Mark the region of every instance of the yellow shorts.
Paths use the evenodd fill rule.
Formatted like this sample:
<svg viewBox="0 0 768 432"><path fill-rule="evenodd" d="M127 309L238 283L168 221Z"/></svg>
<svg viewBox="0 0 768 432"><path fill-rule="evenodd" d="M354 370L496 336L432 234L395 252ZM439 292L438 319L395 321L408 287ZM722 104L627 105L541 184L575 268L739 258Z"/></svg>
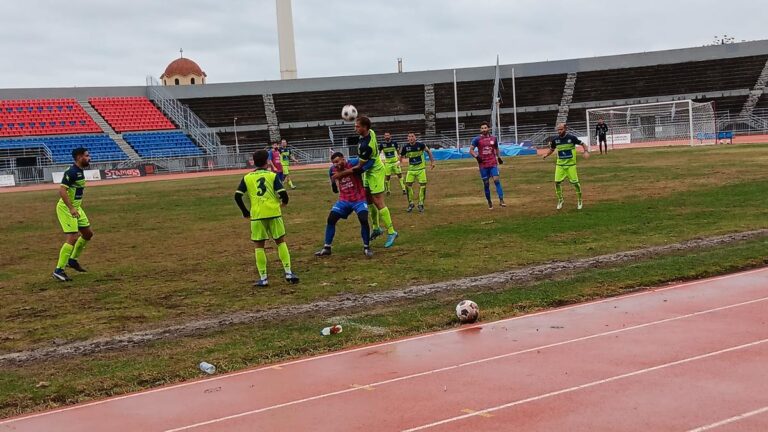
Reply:
<svg viewBox="0 0 768 432"><path fill-rule="evenodd" d="M270 239L279 239L287 234L282 217L275 217L275 218L255 220L251 220L251 241L264 241Z"/></svg>
<svg viewBox="0 0 768 432"><path fill-rule="evenodd" d="M390 177L394 175L401 175L402 173L401 167L399 162L395 163L385 163L385 175L386 177Z"/></svg>
<svg viewBox="0 0 768 432"><path fill-rule="evenodd" d="M70 213L69 209L62 203L58 203L56 210L58 219L64 233L74 233L78 232L80 228L85 228L90 226L89 220L85 212L82 208L78 208L79 216L78 218L73 217Z"/></svg>
<svg viewBox="0 0 768 432"><path fill-rule="evenodd" d="M417 182L422 185L427 185L427 176L426 169L412 170L409 169L406 175L406 183L411 184Z"/></svg>
<svg viewBox="0 0 768 432"><path fill-rule="evenodd" d="M567 177L570 183L577 183L579 182L577 170L576 165L572 165L568 166L557 165L555 173L555 182L559 183L563 182Z"/></svg>

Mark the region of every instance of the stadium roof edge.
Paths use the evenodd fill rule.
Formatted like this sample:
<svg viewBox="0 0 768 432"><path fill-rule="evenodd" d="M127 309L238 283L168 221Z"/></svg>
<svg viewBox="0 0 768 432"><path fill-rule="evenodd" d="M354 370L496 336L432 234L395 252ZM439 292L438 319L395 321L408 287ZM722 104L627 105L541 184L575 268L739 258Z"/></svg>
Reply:
<svg viewBox="0 0 768 432"><path fill-rule="evenodd" d="M430 84L453 81L453 69L434 70L395 73L282 80L226 83L212 83L196 86L172 86L166 87L174 97L181 99L191 98L222 97L319 91ZM526 63L501 65L502 78L511 77L513 67L517 77L534 76L603 70L732 58L760 55L768 55L768 40L754 41L720 45L605 56ZM62 98L69 97L80 99L97 96L143 96L147 94L145 86L127 87L102 87L15 89L0 89L0 99ZM494 66L456 68L458 81L468 81L492 79L494 75Z"/></svg>

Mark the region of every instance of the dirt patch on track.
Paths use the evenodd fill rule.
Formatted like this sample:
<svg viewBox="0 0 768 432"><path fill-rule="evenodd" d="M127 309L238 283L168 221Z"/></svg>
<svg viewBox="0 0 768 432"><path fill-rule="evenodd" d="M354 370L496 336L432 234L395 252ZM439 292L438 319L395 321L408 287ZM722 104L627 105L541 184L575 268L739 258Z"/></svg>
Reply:
<svg viewBox="0 0 768 432"><path fill-rule="evenodd" d="M293 318L298 316L327 314L361 310L394 302L424 297L435 294L472 289L486 289L490 291L509 283L526 283L546 278L563 272L602 267L676 252L714 247L768 236L768 229L757 230L693 240L677 243L574 260L553 262L480 276L367 294L351 294L335 296L325 300L273 309L232 313L188 322L184 324L73 343L63 343L57 346L0 355L0 364L11 364L20 365L31 362L53 360L66 357L91 354L109 350L125 349L151 342L201 334L232 325Z"/></svg>

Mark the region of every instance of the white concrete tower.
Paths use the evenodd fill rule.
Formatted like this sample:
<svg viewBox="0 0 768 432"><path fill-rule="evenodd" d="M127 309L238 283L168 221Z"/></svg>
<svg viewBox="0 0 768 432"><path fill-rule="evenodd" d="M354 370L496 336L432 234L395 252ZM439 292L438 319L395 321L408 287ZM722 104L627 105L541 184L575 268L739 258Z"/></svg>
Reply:
<svg viewBox="0 0 768 432"><path fill-rule="evenodd" d="M276 0L277 20L281 79L297 79L297 71L292 13L291 0Z"/></svg>

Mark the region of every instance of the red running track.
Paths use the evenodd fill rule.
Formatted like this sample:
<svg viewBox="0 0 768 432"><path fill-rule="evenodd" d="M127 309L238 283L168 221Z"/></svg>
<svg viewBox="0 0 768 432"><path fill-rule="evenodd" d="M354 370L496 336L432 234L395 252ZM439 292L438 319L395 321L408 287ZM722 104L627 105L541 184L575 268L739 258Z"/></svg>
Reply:
<svg viewBox="0 0 768 432"><path fill-rule="evenodd" d="M0 431L403 431L510 431L768 431L768 267L525 316L319 356L1 421Z"/></svg>

